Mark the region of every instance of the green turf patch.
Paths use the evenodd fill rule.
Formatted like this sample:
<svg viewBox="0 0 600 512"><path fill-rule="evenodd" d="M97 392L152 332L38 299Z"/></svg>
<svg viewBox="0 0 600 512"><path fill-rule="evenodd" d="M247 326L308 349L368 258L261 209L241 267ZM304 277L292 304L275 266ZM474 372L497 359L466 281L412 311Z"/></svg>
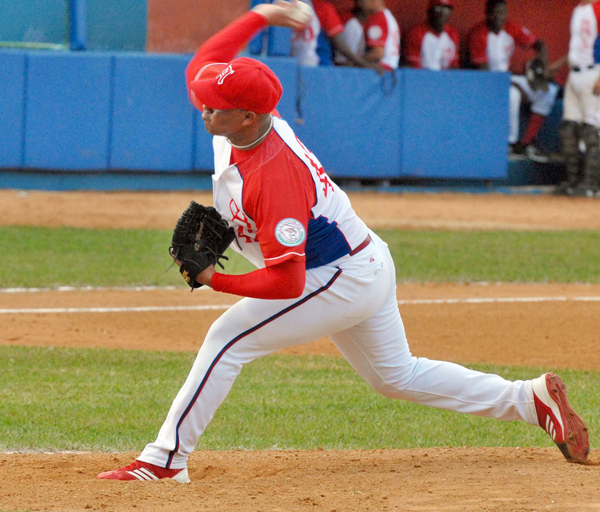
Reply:
<svg viewBox="0 0 600 512"><path fill-rule="evenodd" d="M600 233L589 231L557 232L461 232L384 230L379 233L389 244L395 261L398 280L418 282L439 281L443 282L478 281L532 282L575 282L600 283ZM0 227L0 245L3 249L3 257L0 261L0 287L109 286L151 285L160 286L172 285L186 287L176 268L165 271L172 262L167 252L172 231L156 230L96 230L65 228ZM249 272L254 268L241 257L229 251L232 258L225 271L233 274Z"/></svg>
<svg viewBox="0 0 600 512"><path fill-rule="evenodd" d="M448 412L382 397L367 386L343 358L318 356L269 356L246 366L200 442L198 447L208 449L362 449L449 446L552 446L550 439L542 430L520 422L505 422ZM0 450L91 450L116 451L141 450L147 442L153 441L174 397L187 376L195 354L92 349L61 349L0 346ZM600 372L559 370L570 391L572 403L585 419L593 436L600 429ZM535 378L548 369L471 365L476 369L497 373L510 380Z"/></svg>

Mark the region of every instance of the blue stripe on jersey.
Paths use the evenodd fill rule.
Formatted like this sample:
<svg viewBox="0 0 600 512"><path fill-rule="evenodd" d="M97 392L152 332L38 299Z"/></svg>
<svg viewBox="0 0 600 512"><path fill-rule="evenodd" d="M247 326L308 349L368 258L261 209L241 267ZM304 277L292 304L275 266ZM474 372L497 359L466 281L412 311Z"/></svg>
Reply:
<svg viewBox="0 0 600 512"><path fill-rule="evenodd" d="M600 37L597 37L594 43L593 53L594 59L594 63L596 64L600 63Z"/></svg>
<svg viewBox="0 0 600 512"><path fill-rule="evenodd" d="M351 249L345 237L338 227L336 222L331 222L325 217L321 216L316 219L309 219L308 226L308 234L305 248L306 258L306 270L325 265L346 255L351 251Z"/></svg>

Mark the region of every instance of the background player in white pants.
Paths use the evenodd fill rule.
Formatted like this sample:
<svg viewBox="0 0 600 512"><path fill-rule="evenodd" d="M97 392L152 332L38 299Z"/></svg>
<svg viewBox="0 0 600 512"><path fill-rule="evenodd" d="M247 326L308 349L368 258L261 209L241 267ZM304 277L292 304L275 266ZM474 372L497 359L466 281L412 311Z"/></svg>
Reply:
<svg viewBox="0 0 600 512"><path fill-rule="evenodd" d="M600 141L598 133L600 126L600 61L599 34L600 4L597 0L584 0L577 5L572 14L570 26L571 34L568 57L570 69L568 80L565 89L563 120L561 127L562 148L567 172L567 180L560 190L569 195L579 195L589 197L600 197ZM584 166L580 167L580 140L584 143L585 149Z"/></svg>
<svg viewBox="0 0 600 512"><path fill-rule="evenodd" d="M268 23L293 24L287 13L293 6L283 4L256 7L206 42L195 55L186 72L191 102L197 107L202 106L205 128L214 136L215 170L213 190L215 206L234 228L238 244L231 245L259 268L246 275L230 276L219 273L212 266L198 275L197 281L216 290L246 296L212 324L186 382L175 399L155 442L148 444L138 459L126 467L100 474L98 478L122 480L148 480L171 478L181 482L188 481L187 461L202 434L230 390L243 365L281 349L328 335L356 371L376 390L386 396L455 411L508 420L523 420L534 425L542 425L559 445L568 459L585 460L590 445L583 424L568 405L564 387L556 375L548 374L532 381L507 381L498 376L473 371L451 363L412 357L397 306L394 263L386 244L356 216L345 193L330 180L316 157L303 145L286 122L273 114L282 92L280 81L266 65L248 58L232 59L241 46Z"/></svg>

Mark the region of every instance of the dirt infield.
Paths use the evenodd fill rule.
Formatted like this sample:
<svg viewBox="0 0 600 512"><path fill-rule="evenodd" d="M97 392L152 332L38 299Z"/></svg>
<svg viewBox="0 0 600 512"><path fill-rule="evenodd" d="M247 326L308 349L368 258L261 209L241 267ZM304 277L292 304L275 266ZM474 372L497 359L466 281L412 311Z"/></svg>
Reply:
<svg viewBox="0 0 600 512"><path fill-rule="evenodd" d="M556 449L439 448L423 450L268 452L198 452L190 460L191 485L106 482L95 480L95 473L131 462L136 454L0 454L0 511L45 510L70 511L96 510L249 511L452 511L571 511L600 510L600 468L567 464ZM399 285L398 299L414 355L470 363L482 362L515 365L600 369L600 336L597 331L600 290L599 285L550 285L451 284ZM173 311L177 306L229 306L239 299L207 290L192 294L182 290L89 290L0 293L0 308L22 311L1 315L0 345L92 347L188 351L198 350L207 327L223 310ZM464 229L600 229L600 202L541 196L352 194L353 207L373 227ZM191 198L208 203L205 193L129 194L55 193L0 191L0 224L9 225L69 226L102 228L135 227L170 229ZM332 344L325 339L287 351L302 354L338 354ZM84 308L124 308L107 312L73 311ZM153 306L159 311L140 312L130 308ZM40 312L41 307L60 311ZM592 448L597 437L591 432ZM192 314L198 321L188 322Z"/></svg>

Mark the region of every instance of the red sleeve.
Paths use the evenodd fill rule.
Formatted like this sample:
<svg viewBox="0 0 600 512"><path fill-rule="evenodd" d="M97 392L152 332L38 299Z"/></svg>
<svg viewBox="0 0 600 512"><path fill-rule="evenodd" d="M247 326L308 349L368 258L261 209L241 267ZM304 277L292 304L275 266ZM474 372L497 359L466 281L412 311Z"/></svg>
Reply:
<svg viewBox="0 0 600 512"><path fill-rule="evenodd" d="M470 34L468 45L471 63L479 65L488 63L487 46L487 40L488 30L484 22L476 26Z"/></svg>
<svg viewBox="0 0 600 512"><path fill-rule="evenodd" d="M253 298L273 300L281 300L299 297L304 289L306 277L305 263L293 260L288 260L279 264L252 272L244 275L227 275L215 272L211 280L211 286L215 291Z"/></svg>
<svg viewBox="0 0 600 512"><path fill-rule="evenodd" d="M259 31L265 27L268 23L267 19L263 16L253 11L249 11L237 19L229 25L207 40L198 50L186 68L186 82L189 92L191 82L198 78L198 74L205 65L212 63L227 63L231 61L249 40Z"/></svg>
<svg viewBox="0 0 600 512"><path fill-rule="evenodd" d="M508 34L512 36L515 41L519 46L528 48L532 46L537 41L537 37L533 34L525 27L511 22L507 22L504 27L504 29Z"/></svg>
<svg viewBox="0 0 600 512"><path fill-rule="evenodd" d="M409 65L414 68L422 68L421 57L421 52L423 39L427 31L426 27L419 25L421 26L416 26L409 30L406 38L405 51L406 60Z"/></svg>
<svg viewBox="0 0 600 512"><path fill-rule="evenodd" d="M592 4L595 15L599 26L600 26L600 3L596 2Z"/></svg>
<svg viewBox="0 0 600 512"><path fill-rule="evenodd" d="M366 22L364 26L366 47L384 47L388 36L388 27L387 20L383 11L381 11L372 15Z"/></svg>
<svg viewBox="0 0 600 512"><path fill-rule="evenodd" d="M454 58L450 66L452 68L456 68L460 67L459 55L460 45L460 37L458 31L453 27L447 25L446 30L452 40L455 44L456 49Z"/></svg>
<svg viewBox="0 0 600 512"><path fill-rule="evenodd" d="M313 7L321 25L329 37L332 37L343 32L344 26L340 17L335 7L330 3L326 1L313 1Z"/></svg>
<svg viewBox="0 0 600 512"><path fill-rule="evenodd" d="M340 18L342 22L344 25L345 26L348 21L349 21L356 16L355 15L353 11L344 11L340 14Z"/></svg>

